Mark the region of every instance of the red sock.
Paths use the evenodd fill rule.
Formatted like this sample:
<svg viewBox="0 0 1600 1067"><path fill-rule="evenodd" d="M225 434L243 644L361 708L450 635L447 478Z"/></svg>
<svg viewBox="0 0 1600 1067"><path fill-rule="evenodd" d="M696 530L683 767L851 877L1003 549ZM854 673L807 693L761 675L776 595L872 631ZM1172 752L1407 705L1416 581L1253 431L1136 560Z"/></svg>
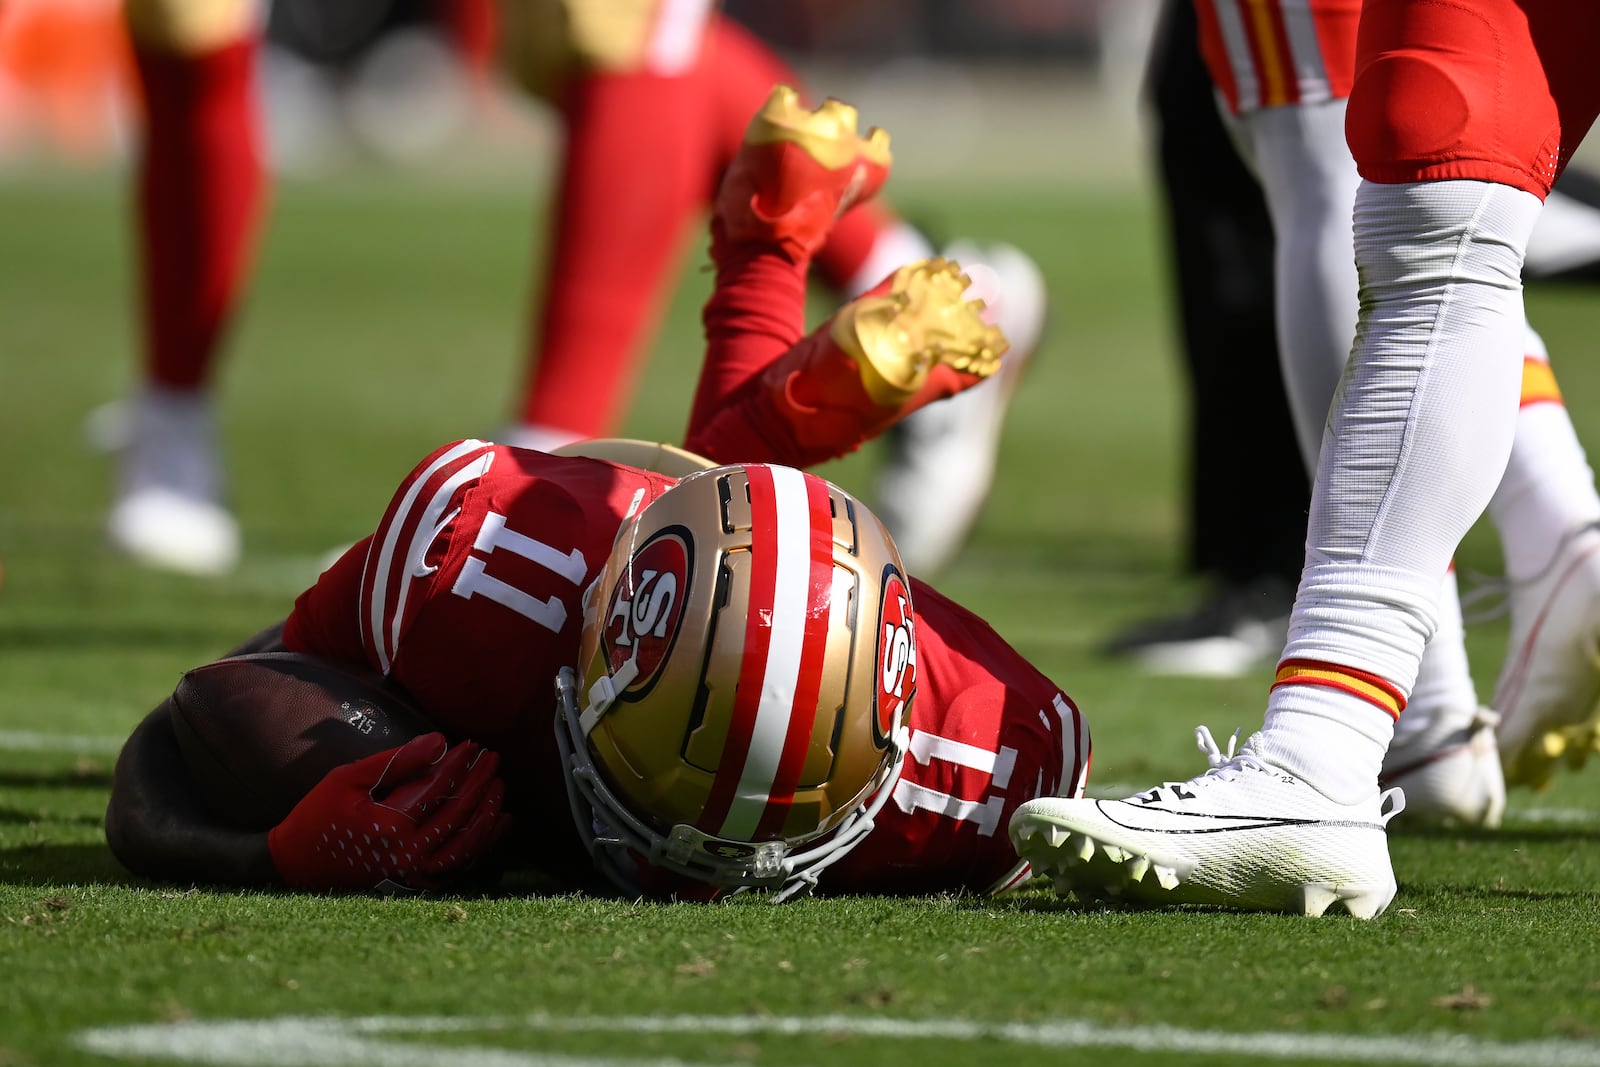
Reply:
<svg viewBox="0 0 1600 1067"><path fill-rule="evenodd" d="M703 312L707 349L683 446L716 462L772 462L803 468L851 452L876 430L874 420L861 415L886 415L865 402L861 410L832 410L833 393L849 396L848 386L830 391L819 375L854 370L853 364L816 363L811 345L822 344L838 355L827 336L803 338L808 260L792 260L792 245L730 240L718 216L712 222L712 258L716 266L716 284ZM811 373L786 372L784 357L791 352ZM829 395L819 399L805 392L807 386L820 386Z"/></svg>
<svg viewBox="0 0 1600 1067"><path fill-rule="evenodd" d="M548 256L539 325L530 356L534 360L520 413L521 421L565 429L583 437L613 433L630 394L634 370L647 328L653 326L687 226L706 201L713 171L705 144L701 73L686 76L590 75L569 86L561 103L567 126L567 146L554 207L552 250Z"/></svg>
<svg viewBox="0 0 1600 1067"><path fill-rule="evenodd" d="M138 235L142 256L146 375L155 384L194 390L210 380L220 340L236 304L253 247L264 183L254 91L255 41L252 37L194 56L135 46L135 56L145 102L147 133L138 166Z"/></svg>
<svg viewBox="0 0 1600 1067"><path fill-rule="evenodd" d="M714 222L712 254L716 267L716 284L702 314L707 347L690 416L688 433L691 438L743 387L799 341L804 334L807 264L790 262L775 245L729 244Z"/></svg>

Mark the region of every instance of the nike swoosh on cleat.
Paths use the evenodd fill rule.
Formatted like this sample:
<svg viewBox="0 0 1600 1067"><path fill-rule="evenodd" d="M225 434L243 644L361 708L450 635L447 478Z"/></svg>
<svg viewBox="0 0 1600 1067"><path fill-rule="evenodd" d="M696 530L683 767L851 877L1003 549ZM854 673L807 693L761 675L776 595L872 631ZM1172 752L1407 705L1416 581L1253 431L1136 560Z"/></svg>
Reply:
<svg viewBox="0 0 1600 1067"><path fill-rule="evenodd" d="M1238 831L1304 826L1369 828L1382 829L1381 824L1355 820L1332 820L1262 816L1225 815L1200 812L1179 812L1157 807L1139 808L1141 814L1161 814L1184 820L1209 820L1211 825L1194 826L1162 825L1142 825L1119 818L1102 802L1096 802L1096 808L1108 822L1120 828L1136 832L1181 835L1211 834Z"/></svg>

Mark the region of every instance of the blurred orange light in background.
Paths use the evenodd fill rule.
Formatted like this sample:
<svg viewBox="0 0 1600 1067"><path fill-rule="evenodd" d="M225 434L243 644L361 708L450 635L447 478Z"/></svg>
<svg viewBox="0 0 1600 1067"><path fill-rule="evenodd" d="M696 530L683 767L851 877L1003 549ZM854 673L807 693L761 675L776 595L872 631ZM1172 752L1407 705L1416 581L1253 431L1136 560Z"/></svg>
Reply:
<svg viewBox="0 0 1600 1067"><path fill-rule="evenodd" d="M31 150L56 155L78 163L101 162L115 152L135 84L129 50L117 0L0 0L0 151L9 156Z"/></svg>

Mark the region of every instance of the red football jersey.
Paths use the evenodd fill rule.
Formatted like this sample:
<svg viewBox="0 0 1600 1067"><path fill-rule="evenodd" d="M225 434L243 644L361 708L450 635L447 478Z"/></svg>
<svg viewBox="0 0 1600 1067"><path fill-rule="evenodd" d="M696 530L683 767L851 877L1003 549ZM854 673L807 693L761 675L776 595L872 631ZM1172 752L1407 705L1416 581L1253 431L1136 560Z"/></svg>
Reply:
<svg viewBox="0 0 1600 1067"><path fill-rule="evenodd" d="M298 600L283 633L288 648L376 669L401 685L449 736L468 737L500 753L524 831L536 836L535 856L570 856L577 846L555 736L554 678L560 666L576 667L583 620L582 594L603 568L622 521L667 491L674 479L605 461L558 456L467 440L432 453L401 484L376 532L351 548ZM1010 881L1018 862L1005 831L1014 807L1033 796L1081 791L1090 753L1086 727L1074 704L981 621L926 586L913 582L920 685L911 710L911 754L873 833L823 876L824 890L926 892L949 888L989 889Z"/></svg>

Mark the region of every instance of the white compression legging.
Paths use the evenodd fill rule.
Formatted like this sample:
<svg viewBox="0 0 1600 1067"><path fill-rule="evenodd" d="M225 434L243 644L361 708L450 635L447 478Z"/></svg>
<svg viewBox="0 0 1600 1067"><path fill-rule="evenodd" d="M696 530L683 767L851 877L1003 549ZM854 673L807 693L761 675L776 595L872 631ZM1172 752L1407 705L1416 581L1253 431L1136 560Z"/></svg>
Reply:
<svg viewBox="0 0 1600 1067"><path fill-rule="evenodd" d="M1329 418L1315 482L1308 535L1307 563L1293 615L1286 656L1336 661L1375 673L1410 692L1424 643L1434 630L1440 579L1460 541L1492 496L1505 467L1515 427L1525 323L1520 278L1523 251L1541 205L1536 197L1511 188L1482 182L1450 181L1388 186L1362 182L1355 200L1355 250L1365 306L1352 359Z"/></svg>
<svg viewBox="0 0 1600 1067"><path fill-rule="evenodd" d="M1262 185L1276 240L1274 279L1280 358L1294 425L1308 471L1314 471L1330 404L1350 353L1357 318L1358 296L1350 216L1359 178L1344 139L1345 100L1321 103L1260 109L1241 116L1234 124L1235 137Z"/></svg>
<svg viewBox="0 0 1600 1067"><path fill-rule="evenodd" d="M1315 473L1330 408L1349 356L1356 328L1359 300L1352 230L1353 203L1360 179L1344 138L1345 100L1263 109L1242 115L1232 127L1236 141L1262 184L1278 244L1274 268L1280 359L1297 438L1308 472ZM1406 726L1425 727L1434 713L1475 708L1477 700L1467 660L1454 573L1447 573L1439 589L1438 639L1429 642L1414 694L1420 713L1401 719Z"/></svg>

